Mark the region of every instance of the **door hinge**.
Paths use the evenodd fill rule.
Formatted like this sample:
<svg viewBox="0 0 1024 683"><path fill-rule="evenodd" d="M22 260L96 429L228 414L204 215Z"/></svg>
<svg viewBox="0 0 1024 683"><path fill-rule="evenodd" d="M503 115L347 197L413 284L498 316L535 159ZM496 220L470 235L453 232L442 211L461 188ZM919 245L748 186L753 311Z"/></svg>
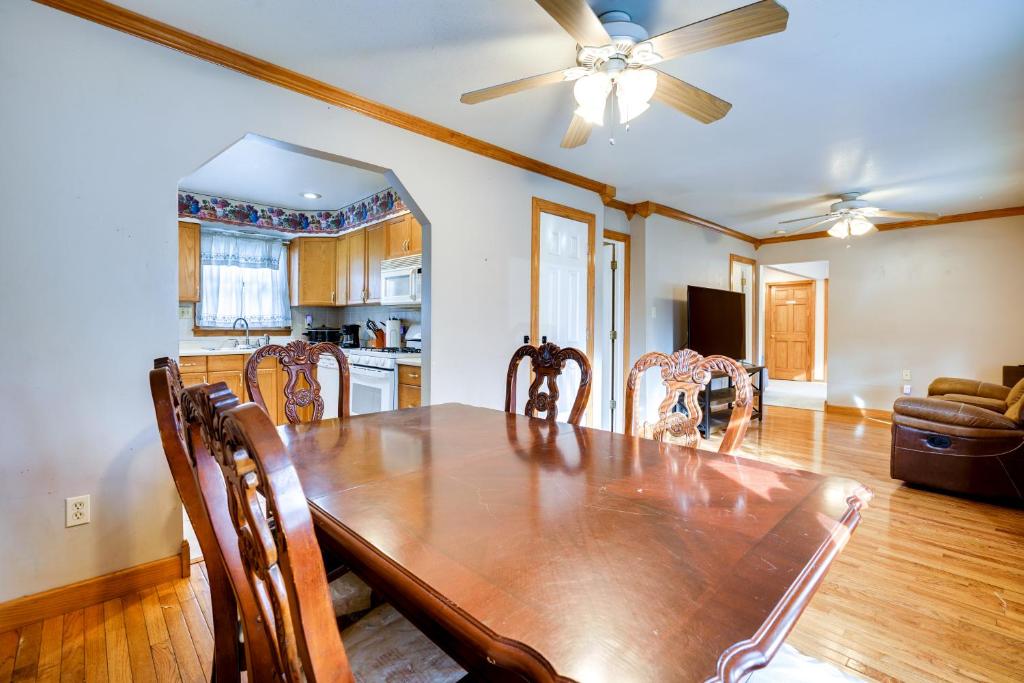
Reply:
<svg viewBox="0 0 1024 683"><path fill-rule="evenodd" d="M609 401L609 407L611 410L615 410L617 406L616 400L612 399L610 400Z"/></svg>
<svg viewBox="0 0 1024 683"><path fill-rule="evenodd" d="M618 267L618 261L613 259L610 263L610 267L612 271L616 271Z"/></svg>
<svg viewBox="0 0 1024 683"><path fill-rule="evenodd" d="M611 332L610 330L609 336L610 340L614 341L617 340L617 332L616 330L612 330Z"/></svg>

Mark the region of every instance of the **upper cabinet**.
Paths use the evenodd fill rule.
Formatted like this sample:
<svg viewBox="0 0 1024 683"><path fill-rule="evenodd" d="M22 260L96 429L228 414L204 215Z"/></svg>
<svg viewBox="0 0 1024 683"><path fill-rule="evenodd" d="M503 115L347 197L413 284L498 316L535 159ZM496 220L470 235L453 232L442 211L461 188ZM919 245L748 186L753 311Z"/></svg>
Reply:
<svg viewBox="0 0 1024 683"><path fill-rule="evenodd" d="M385 260L422 253L422 228L410 212L389 221L385 224Z"/></svg>
<svg viewBox="0 0 1024 683"><path fill-rule="evenodd" d="M366 233L365 229L360 229L347 234L341 238L347 245L345 252L347 267L347 304L361 304L366 302L366 289L365 285L366 271L365 263Z"/></svg>
<svg viewBox="0 0 1024 683"><path fill-rule="evenodd" d="M365 252L366 266L366 303L380 303L381 273L381 262L385 259L386 236L385 226L379 224L366 229L366 248Z"/></svg>
<svg viewBox="0 0 1024 683"><path fill-rule="evenodd" d="M198 302L200 295L200 225L195 223L179 222L178 249L179 301L184 302Z"/></svg>
<svg viewBox="0 0 1024 683"><path fill-rule="evenodd" d="M339 305L338 297L337 262L337 240L333 238L298 238L292 241L290 248L291 270L290 276L292 305L303 306L332 306Z"/></svg>

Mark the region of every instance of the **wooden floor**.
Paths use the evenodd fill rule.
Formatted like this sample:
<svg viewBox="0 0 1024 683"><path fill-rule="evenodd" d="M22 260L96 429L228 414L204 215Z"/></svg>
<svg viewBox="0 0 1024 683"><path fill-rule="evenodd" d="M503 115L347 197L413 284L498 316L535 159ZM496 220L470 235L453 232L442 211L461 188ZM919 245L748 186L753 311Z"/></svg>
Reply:
<svg viewBox="0 0 1024 683"><path fill-rule="evenodd" d="M806 654L835 662L862 678L884 681L1024 681L1024 512L905 487L888 477L889 423L788 408L767 407L764 425L751 424L743 453L774 463L858 479L876 493L861 524L788 641ZM202 564L195 564L192 576L0 635L0 681L208 681L212 650L209 592Z"/></svg>

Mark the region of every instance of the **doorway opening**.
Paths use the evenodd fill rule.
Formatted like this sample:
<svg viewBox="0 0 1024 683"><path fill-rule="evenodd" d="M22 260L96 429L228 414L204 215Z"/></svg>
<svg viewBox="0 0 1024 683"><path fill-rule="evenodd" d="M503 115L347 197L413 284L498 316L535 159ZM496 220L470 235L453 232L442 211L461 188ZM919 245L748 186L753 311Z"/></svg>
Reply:
<svg viewBox="0 0 1024 683"><path fill-rule="evenodd" d="M766 265L760 268L763 308L761 325L763 343L763 359L768 378L764 399L765 404L823 411L827 392L828 283L829 264L826 260Z"/></svg>

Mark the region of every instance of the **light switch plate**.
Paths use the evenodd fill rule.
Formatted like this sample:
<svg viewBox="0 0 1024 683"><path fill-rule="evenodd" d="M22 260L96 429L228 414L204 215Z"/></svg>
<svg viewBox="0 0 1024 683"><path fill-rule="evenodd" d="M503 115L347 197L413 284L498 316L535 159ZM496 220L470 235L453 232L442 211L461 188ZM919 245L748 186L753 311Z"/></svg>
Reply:
<svg viewBox="0 0 1024 683"><path fill-rule="evenodd" d="M905 395L909 396L911 394L912 388L910 384L904 384L902 389L902 393Z"/></svg>
<svg viewBox="0 0 1024 683"><path fill-rule="evenodd" d="M910 381L912 378L910 369L903 369L902 372L902 379L905 381Z"/></svg>

